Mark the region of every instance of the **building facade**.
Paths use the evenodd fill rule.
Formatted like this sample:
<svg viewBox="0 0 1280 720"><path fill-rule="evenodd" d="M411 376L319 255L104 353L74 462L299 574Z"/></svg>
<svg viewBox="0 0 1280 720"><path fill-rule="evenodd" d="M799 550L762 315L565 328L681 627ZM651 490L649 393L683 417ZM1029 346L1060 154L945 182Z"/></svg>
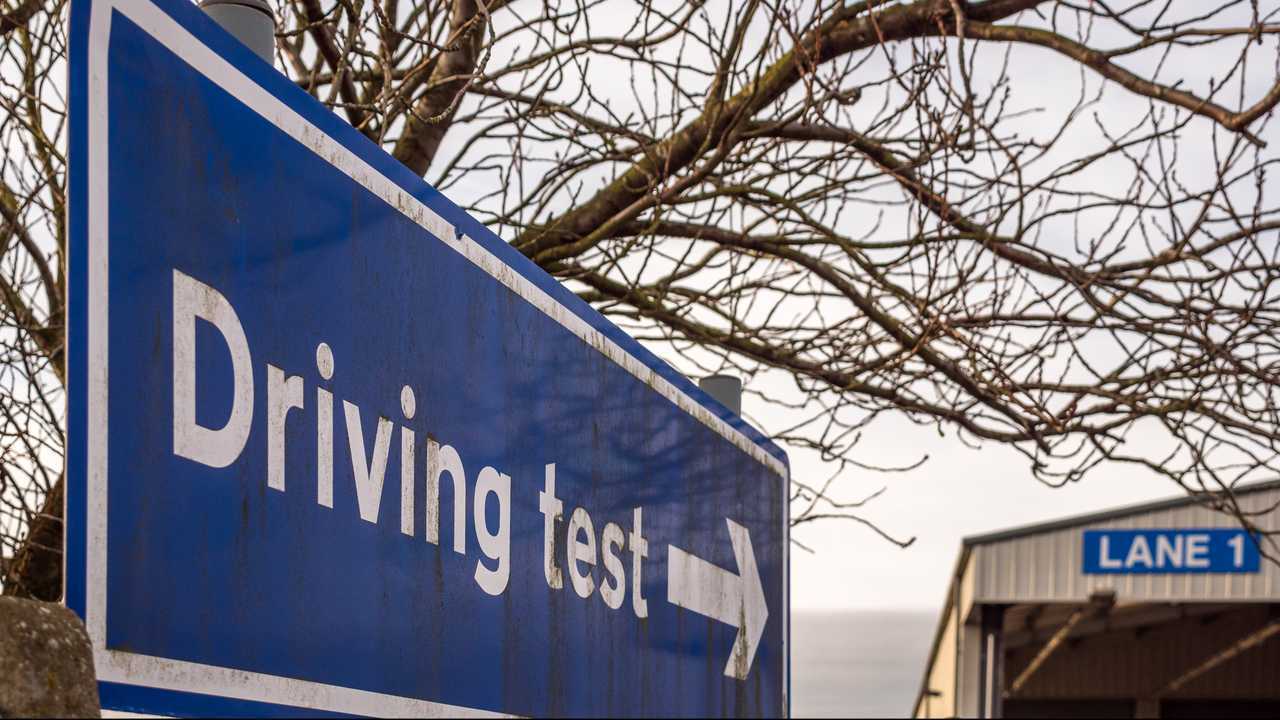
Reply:
<svg viewBox="0 0 1280 720"><path fill-rule="evenodd" d="M1280 481L1238 488L1233 495L1236 513L1213 507L1222 498L1188 496L964 539L914 710L914 717L1280 717L1280 544L1266 532L1280 529ZM1239 517L1246 518L1258 532L1243 531Z"/></svg>

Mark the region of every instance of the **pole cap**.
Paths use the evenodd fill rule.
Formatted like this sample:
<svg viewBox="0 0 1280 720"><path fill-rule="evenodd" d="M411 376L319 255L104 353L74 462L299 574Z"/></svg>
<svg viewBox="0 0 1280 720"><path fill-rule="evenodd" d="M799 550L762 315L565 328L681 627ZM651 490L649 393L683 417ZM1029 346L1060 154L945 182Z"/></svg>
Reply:
<svg viewBox="0 0 1280 720"><path fill-rule="evenodd" d="M275 24L275 14L267 0L201 0L200 7L203 9L218 5L237 5L258 10L268 15Z"/></svg>
<svg viewBox="0 0 1280 720"><path fill-rule="evenodd" d="M716 400L736 414L741 415L742 393L742 380L738 377L725 374L717 374L700 379L698 384L701 389Z"/></svg>
<svg viewBox="0 0 1280 720"><path fill-rule="evenodd" d="M265 61L269 63L273 62L276 44L275 39L276 22L274 12L266 0L202 0L200 4L201 10L223 28Z"/></svg>

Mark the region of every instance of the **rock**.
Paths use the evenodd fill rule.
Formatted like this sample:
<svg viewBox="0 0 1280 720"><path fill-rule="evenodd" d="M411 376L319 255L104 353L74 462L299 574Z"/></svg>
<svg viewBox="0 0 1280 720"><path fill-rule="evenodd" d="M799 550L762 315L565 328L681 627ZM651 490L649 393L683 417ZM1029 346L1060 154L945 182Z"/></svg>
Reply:
<svg viewBox="0 0 1280 720"><path fill-rule="evenodd" d="M0 597L0 717L100 717L100 707L91 646L82 621L68 609L56 603Z"/></svg>

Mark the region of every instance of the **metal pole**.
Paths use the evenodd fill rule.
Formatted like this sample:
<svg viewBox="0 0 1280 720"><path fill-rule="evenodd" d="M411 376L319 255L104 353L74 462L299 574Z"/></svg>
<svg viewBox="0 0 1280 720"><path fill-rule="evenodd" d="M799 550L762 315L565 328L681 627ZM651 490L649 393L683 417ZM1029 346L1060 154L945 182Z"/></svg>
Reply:
<svg viewBox="0 0 1280 720"><path fill-rule="evenodd" d="M202 0L200 4L201 9L224 29L235 37L268 63L274 63L275 47L275 19L273 11L266 0Z"/></svg>
<svg viewBox="0 0 1280 720"><path fill-rule="evenodd" d="M735 376L721 374L717 374L699 380L699 386L702 390L732 411L741 416L742 384L741 379Z"/></svg>
<svg viewBox="0 0 1280 720"><path fill-rule="evenodd" d="M1004 653L1003 630L1005 605L980 605L980 659L979 670L980 676L978 718L1003 718L1003 677L1003 657Z"/></svg>

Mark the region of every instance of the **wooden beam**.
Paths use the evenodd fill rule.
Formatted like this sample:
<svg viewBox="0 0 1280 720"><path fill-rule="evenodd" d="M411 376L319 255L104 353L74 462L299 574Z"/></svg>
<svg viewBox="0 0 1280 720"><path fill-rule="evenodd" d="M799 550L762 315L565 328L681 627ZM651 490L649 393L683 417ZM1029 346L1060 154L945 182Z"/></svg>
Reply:
<svg viewBox="0 0 1280 720"><path fill-rule="evenodd" d="M1074 628L1087 617L1094 617L1105 615L1115 603L1114 593L1100 593L1091 597L1088 604L1081 606L1072 612L1064 624L1057 630L1037 653L1030 663L1013 681L1004 696L1011 697L1017 694L1048 659L1066 640Z"/></svg>
<svg viewBox="0 0 1280 720"><path fill-rule="evenodd" d="M1073 633L1073 637L1078 638L1109 632L1145 627L1149 630L1180 619L1195 618L1239 610L1241 604L1207 604L1203 603L1185 604L1147 603L1117 607L1104 617L1081 620ZM1056 622L1046 623L1043 615L1034 628L1029 629L1024 626L1006 636L1006 648L1011 650L1023 648L1036 643L1037 637L1042 641L1052 634L1052 629L1058 627Z"/></svg>
<svg viewBox="0 0 1280 720"><path fill-rule="evenodd" d="M1010 683L1007 693L1010 696L1017 694L1021 689L1065 640L1068 635L1086 615L1086 607L1080 607L1073 612L1066 621L1050 638L1035 656L1027 667Z"/></svg>
<svg viewBox="0 0 1280 720"><path fill-rule="evenodd" d="M1260 628L1234 643L1227 648L1209 658L1202 663L1184 673L1169 683L1157 696L1162 697L1176 692L1197 678L1219 666L1230 661L1242 653L1265 642L1280 632L1280 619L1275 619Z"/></svg>

